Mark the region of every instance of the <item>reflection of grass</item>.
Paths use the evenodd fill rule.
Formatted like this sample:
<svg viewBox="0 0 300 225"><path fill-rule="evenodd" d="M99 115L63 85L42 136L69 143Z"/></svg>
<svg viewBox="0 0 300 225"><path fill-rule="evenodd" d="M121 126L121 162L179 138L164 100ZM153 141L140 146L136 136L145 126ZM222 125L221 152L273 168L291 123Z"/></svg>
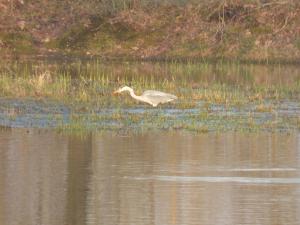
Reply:
<svg viewBox="0 0 300 225"><path fill-rule="evenodd" d="M294 67L289 71L284 80L280 79L283 68L279 67L278 72L273 68L259 66L222 63L213 64L203 63L198 64L190 62L184 64L175 62L171 63L116 63L108 64L96 62L89 62L85 64L78 62L65 65L24 65L16 63L8 67L3 65L0 69L0 93L1 97L38 99L46 103L50 100L66 105L70 110L70 121L66 122L61 120L60 129L67 130L94 129L98 130L135 129L181 129L199 132L230 130L249 130L254 131L264 129L275 129L287 126L277 121L261 121L255 116L246 116L249 106L257 113L274 115L276 109L275 104L284 99L299 100L299 91L300 84L297 71ZM171 104L162 105L155 109L145 104L136 102L127 93L116 97L111 94L115 89L124 84L132 86L138 95L147 89L155 89L175 94L180 98ZM189 113L165 115L167 109L181 110L190 109L198 110L198 113ZM125 113L121 110L127 109L143 108L142 112L136 113ZM223 115L226 111L230 112L241 111L246 115L238 118L235 113ZM299 129L299 121L288 122L292 128ZM8 120L12 120L19 115L8 115ZM216 106L222 109L223 114L215 110ZM103 113L105 109L110 109L112 113Z"/></svg>

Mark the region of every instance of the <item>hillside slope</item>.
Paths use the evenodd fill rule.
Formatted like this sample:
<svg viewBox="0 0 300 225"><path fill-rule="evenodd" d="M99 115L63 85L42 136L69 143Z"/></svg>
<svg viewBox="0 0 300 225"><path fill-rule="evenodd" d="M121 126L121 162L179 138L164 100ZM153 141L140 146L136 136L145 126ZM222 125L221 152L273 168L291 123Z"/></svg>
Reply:
<svg viewBox="0 0 300 225"><path fill-rule="evenodd" d="M194 58L209 59L220 58L265 61L271 60L288 61L297 61L300 57L300 3L296 1L262 1L252 0L247 1L229 0L202 1L198 3L188 1L183 4L168 3L160 4L141 4L141 1L131 1L128 5L111 10L106 9L96 1L88 1L84 3L80 1L46 1L0 0L0 55L4 56L21 55L52 54L75 54L94 55L108 57L122 57L142 59L157 58Z"/></svg>

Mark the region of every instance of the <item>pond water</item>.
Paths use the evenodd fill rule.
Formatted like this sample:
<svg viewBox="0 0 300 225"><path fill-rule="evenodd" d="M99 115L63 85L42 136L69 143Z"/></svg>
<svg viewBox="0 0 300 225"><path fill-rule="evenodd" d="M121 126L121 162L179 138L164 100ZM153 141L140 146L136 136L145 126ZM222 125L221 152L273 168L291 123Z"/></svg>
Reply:
<svg viewBox="0 0 300 225"><path fill-rule="evenodd" d="M218 62L214 63L144 62L120 62L72 61L45 61L1 63L0 68L0 225L28 224L61 225L120 225L145 224L211 225L220 224L299 225L300 218L300 67L296 65L261 65ZM135 101L126 94L118 97L110 94L122 85L132 86L139 95L145 90L158 90L178 95L178 100L155 108Z"/></svg>
<svg viewBox="0 0 300 225"><path fill-rule="evenodd" d="M86 224L109 225L156 224L160 225L171 224L185 225L246 224L274 225L276 224L295 225L300 223L300 136L298 132L288 133L278 133L264 132L243 134L234 132L198 134L193 134L186 132L146 132L142 134L119 135L115 133L103 133L91 132L81 136L40 129L9 128L0 130L0 225L28 224L61 225L82 225Z"/></svg>

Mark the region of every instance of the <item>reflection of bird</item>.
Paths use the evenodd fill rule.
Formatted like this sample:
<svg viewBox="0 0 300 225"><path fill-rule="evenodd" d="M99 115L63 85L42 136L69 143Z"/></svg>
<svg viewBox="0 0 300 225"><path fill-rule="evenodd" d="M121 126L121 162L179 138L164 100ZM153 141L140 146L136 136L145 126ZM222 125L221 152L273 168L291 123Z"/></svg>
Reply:
<svg viewBox="0 0 300 225"><path fill-rule="evenodd" d="M120 88L116 91L113 93L120 93L124 91L129 91L131 97L139 101L145 102L155 107L159 104L162 103L166 103L174 100L178 98L174 95L158 91L152 90L148 90L146 91L140 96L135 95L133 89L127 86L123 86L125 87Z"/></svg>

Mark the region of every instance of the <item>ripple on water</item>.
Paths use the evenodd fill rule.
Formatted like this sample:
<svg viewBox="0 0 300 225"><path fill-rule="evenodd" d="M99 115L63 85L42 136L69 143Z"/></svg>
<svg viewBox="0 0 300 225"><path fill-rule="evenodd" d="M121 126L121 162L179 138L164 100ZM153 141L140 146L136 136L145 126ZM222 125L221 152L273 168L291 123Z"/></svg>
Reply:
<svg viewBox="0 0 300 225"><path fill-rule="evenodd" d="M197 176L193 177L189 176L153 176L149 177L122 177L126 179L139 180L153 180L171 182L209 182L213 183L217 182L228 183L237 183L256 184L300 184L300 178L280 178L258 177L230 177L232 176L227 177L207 176Z"/></svg>

